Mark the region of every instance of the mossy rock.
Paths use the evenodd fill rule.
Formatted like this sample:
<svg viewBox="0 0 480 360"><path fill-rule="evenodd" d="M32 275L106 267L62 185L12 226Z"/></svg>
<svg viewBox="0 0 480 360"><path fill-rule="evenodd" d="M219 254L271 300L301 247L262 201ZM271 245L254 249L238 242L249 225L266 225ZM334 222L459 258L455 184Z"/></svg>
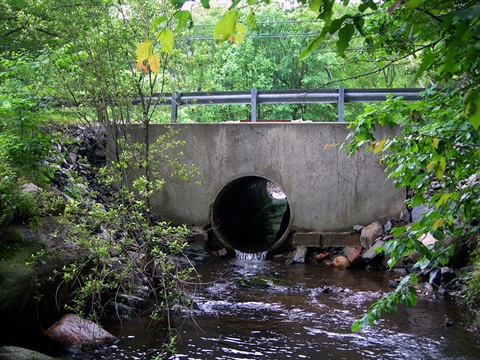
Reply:
<svg viewBox="0 0 480 360"><path fill-rule="evenodd" d="M31 350L13 346L2 346L0 349L0 360L13 360L11 359L20 360L53 360L54 358Z"/></svg>
<svg viewBox="0 0 480 360"><path fill-rule="evenodd" d="M64 239L54 236L54 231L60 227L55 218L40 218L40 224L35 228L24 225L10 226L0 237L0 318L11 326L0 329L0 338L22 336L29 332L37 334L42 332L42 325L49 324L61 314L63 303L70 297L72 289L67 285L62 283L62 279L57 277L55 270L60 268L71 259L78 255L72 248L67 251L63 248Z"/></svg>
<svg viewBox="0 0 480 360"><path fill-rule="evenodd" d="M32 281L34 277L34 268L26 264L32 259L32 255L40 250L39 244L24 239L20 232L11 226L0 237L0 311L4 311L13 307L20 307L25 306L32 292Z"/></svg>

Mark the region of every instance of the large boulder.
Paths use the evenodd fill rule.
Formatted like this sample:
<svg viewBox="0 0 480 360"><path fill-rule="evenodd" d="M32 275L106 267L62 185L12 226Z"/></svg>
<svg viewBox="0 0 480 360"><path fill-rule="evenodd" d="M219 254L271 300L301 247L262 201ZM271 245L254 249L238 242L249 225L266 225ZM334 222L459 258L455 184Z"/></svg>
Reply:
<svg viewBox="0 0 480 360"><path fill-rule="evenodd" d="M45 335L50 339L61 346L66 349L74 349L97 348L107 345L111 345L119 340L117 338L90 320L83 319L73 314L67 314L45 331Z"/></svg>

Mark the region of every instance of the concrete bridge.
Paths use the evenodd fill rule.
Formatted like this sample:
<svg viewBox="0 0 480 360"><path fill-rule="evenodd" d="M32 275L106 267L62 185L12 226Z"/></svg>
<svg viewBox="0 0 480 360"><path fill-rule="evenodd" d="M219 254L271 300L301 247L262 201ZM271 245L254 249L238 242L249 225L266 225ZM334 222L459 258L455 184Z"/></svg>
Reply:
<svg viewBox="0 0 480 360"><path fill-rule="evenodd" d="M177 124L168 125L178 131L177 138L185 141L183 162L197 165L201 174L192 181L181 183L166 183L162 191L153 200L154 211L174 224L185 224L210 228L210 235L223 246L246 252L268 251L273 252L289 242L313 246L354 245L359 239L350 232L354 224L368 224L373 221L384 221L388 216L398 217L404 207L405 189L395 187L386 177L377 157L370 153L361 152L351 157L337 147L330 147L326 145L343 142L348 134L345 123L233 123ZM166 132L166 125L151 125L150 131L151 141ZM269 189L275 183L286 196L286 200L272 198ZM132 130L133 139L141 139L140 131ZM387 136L387 130L381 129L379 135L382 139ZM278 220L272 224L272 217Z"/></svg>

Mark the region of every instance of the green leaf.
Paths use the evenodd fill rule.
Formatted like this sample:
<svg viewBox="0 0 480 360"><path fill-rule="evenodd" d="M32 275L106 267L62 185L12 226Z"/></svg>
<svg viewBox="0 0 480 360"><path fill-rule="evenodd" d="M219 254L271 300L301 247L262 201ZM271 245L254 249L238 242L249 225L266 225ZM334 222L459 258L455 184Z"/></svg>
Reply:
<svg viewBox="0 0 480 360"><path fill-rule="evenodd" d="M174 34L172 30L170 29L164 29L157 35L156 40L161 42L161 51L163 52L170 53L173 51L174 45Z"/></svg>
<svg viewBox="0 0 480 360"><path fill-rule="evenodd" d="M137 45L136 53L136 61L144 61L148 59L150 57L153 43L149 40L148 39Z"/></svg>
<svg viewBox="0 0 480 360"><path fill-rule="evenodd" d="M354 33L355 29L354 25L351 23L345 25L339 30L338 34L339 38L336 44L337 45L337 49L340 56L345 57L344 53L346 48L348 48L349 44L349 43Z"/></svg>
<svg viewBox="0 0 480 360"><path fill-rule="evenodd" d="M369 8L370 8L373 10L377 10L378 7L377 6L374 0L362 0L362 3L358 6L358 10L363 13L363 12Z"/></svg>
<svg viewBox="0 0 480 360"><path fill-rule="evenodd" d="M249 28L255 31L258 31L259 29L259 28L257 24L257 20L254 12L251 8L251 10L246 19L246 23Z"/></svg>
<svg viewBox="0 0 480 360"><path fill-rule="evenodd" d="M457 17L464 21L470 21L475 18L475 17L480 16L480 5L476 5L468 8L464 10L458 11L456 14Z"/></svg>
<svg viewBox="0 0 480 360"><path fill-rule="evenodd" d="M436 149L438 148L439 140L439 139L435 137L436 138L432 138L432 146Z"/></svg>
<svg viewBox="0 0 480 360"><path fill-rule="evenodd" d="M319 45L323 42L328 32L324 31L323 32L312 40L311 41L301 52L299 59L302 59L306 57L313 51L317 49Z"/></svg>
<svg viewBox="0 0 480 360"><path fill-rule="evenodd" d="M407 8L410 9L415 9L419 7L423 4L425 0L408 0L407 4Z"/></svg>
<svg viewBox="0 0 480 360"><path fill-rule="evenodd" d="M320 9L323 4L323 0L308 0L308 2L310 10L316 13L319 13L320 11Z"/></svg>
<svg viewBox="0 0 480 360"><path fill-rule="evenodd" d="M181 9L184 4L187 1L185 0L171 0L171 4L177 9Z"/></svg>
<svg viewBox="0 0 480 360"><path fill-rule="evenodd" d="M329 34L333 34L339 30L344 22L347 18L352 18L348 15L345 15L340 18L332 20L332 21L328 29Z"/></svg>
<svg viewBox="0 0 480 360"><path fill-rule="evenodd" d="M216 23L213 32L213 36L215 41L219 44L223 43L226 40L232 35L235 30L235 26L238 18L238 11L229 11L224 14L221 20Z"/></svg>
<svg viewBox="0 0 480 360"><path fill-rule="evenodd" d="M470 123L475 130L478 130L480 126L480 97L476 97L476 98L469 102L467 104L464 111L465 115L468 119Z"/></svg>
<svg viewBox="0 0 480 360"><path fill-rule="evenodd" d="M182 10L184 11L178 11L173 17L177 22L177 27L176 31L178 32L186 28L187 28L187 24L189 23L188 27L190 27L193 25L192 18L190 11Z"/></svg>
<svg viewBox="0 0 480 360"><path fill-rule="evenodd" d="M201 2L202 6L206 9L210 9L210 0L201 0Z"/></svg>
<svg viewBox="0 0 480 360"><path fill-rule="evenodd" d="M363 36L365 35L364 30L363 32L364 20L363 16L359 15L357 15L353 17L353 21L356 28L359 33Z"/></svg>
<svg viewBox="0 0 480 360"><path fill-rule="evenodd" d="M160 17L153 21L150 27L150 32L153 32L156 27L168 19L167 16L163 15L165 16L160 16Z"/></svg>
<svg viewBox="0 0 480 360"><path fill-rule="evenodd" d="M415 76L415 82L434 62L437 55L436 53L433 53L429 51L424 54L422 63L419 67Z"/></svg>
<svg viewBox="0 0 480 360"><path fill-rule="evenodd" d="M228 10L232 10L239 4L241 0L232 0L232 2L229 8L228 9Z"/></svg>

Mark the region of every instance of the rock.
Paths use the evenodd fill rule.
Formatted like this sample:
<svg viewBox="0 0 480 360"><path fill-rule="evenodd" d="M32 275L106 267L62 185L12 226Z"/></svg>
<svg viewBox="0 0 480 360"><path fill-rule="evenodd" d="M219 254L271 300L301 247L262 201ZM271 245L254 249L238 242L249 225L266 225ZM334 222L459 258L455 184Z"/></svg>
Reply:
<svg viewBox="0 0 480 360"><path fill-rule="evenodd" d="M0 349L0 360L53 360L54 358L35 351L19 347L11 346L2 346Z"/></svg>
<svg viewBox="0 0 480 360"><path fill-rule="evenodd" d="M423 234L418 240L425 246L427 247L437 242L437 241L433 236L432 234L428 233L427 234ZM407 255L406 260L408 262L415 263L421 256L422 255L416 250Z"/></svg>
<svg viewBox="0 0 480 360"><path fill-rule="evenodd" d="M375 240L383 235L383 229L382 225L378 222L375 222L371 224L362 229L360 239L360 243L365 249L369 249L372 245L374 241Z"/></svg>
<svg viewBox="0 0 480 360"><path fill-rule="evenodd" d="M90 320L83 319L73 314L67 314L45 331L45 335L52 340L64 348L71 349L97 348L105 345L109 345L116 342L118 339L106 331Z"/></svg>
<svg viewBox="0 0 480 360"><path fill-rule="evenodd" d="M410 212L408 210L404 209L403 211L402 209L400 216L400 220L406 222L406 223L410 222L411 218Z"/></svg>
<svg viewBox="0 0 480 360"><path fill-rule="evenodd" d="M391 288L396 288L398 286L398 282L393 280L388 280L388 287Z"/></svg>
<svg viewBox="0 0 480 360"><path fill-rule="evenodd" d="M427 213L431 209L423 205L420 205L415 207L412 210L412 221L413 223L418 222L423 218L423 214Z"/></svg>
<svg viewBox="0 0 480 360"><path fill-rule="evenodd" d="M350 265L350 263L347 257L341 255L336 257L333 260L332 265L337 268L342 269L348 268Z"/></svg>
<svg viewBox="0 0 480 360"><path fill-rule="evenodd" d="M362 256L363 246L359 245L354 248L352 247L347 247L344 249L344 253L347 258L351 264L352 267L359 268L364 267L366 264Z"/></svg>
<svg viewBox="0 0 480 360"><path fill-rule="evenodd" d="M21 191L25 193L28 193L34 197L38 195L42 192L42 189L34 184L32 183L26 183L28 184L24 184L21 188Z"/></svg>
<svg viewBox="0 0 480 360"><path fill-rule="evenodd" d="M429 233L422 235L418 240L426 247L437 242L437 239L430 233Z"/></svg>
<svg viewBox="0 0 480 360"><path fill-rule="evenodd" d="M354 225L353 228L353 230L359 233L361 233L361 231L366 227L362 225Z"/></svg>
<svg viewBox="0 0 480 360"><path fill-rule="evenodd" d="M223 248L215 251L212 251L213 255L219 257L223 257L227 255L228 254L227 249Z"/></svg>
<svg viewBox="0 0 480 360"><path fill-rule="evenodd" d="M296 247L295 253L293 257L293 263L304 263L308 248L306 246L302 245Z"/></svg>
<svg viewBox="0 0 480 360"><path fill-rule="evenodd" d="M407 274L407 270L404 268L393 268L388 271L389 274L400 277L405 277Z"/></svg>
<svg viewBox="0 0 480 360"><path fill-rule="evenodd" d="M392 229L394 224L393 225L393 221L390 220L385 224L384 229L385 234L389 234L391 230Z"/></svg>
<svg viewBox="0 0 480 360"><path fill-rule="evenodd" d="M477 342L480 342L480 323L476 322L476 323L469 324L467 327L467 329L473 336Z"/></svg>
<svg viewBox="0 0 480 360"><path fill-rule="evenodd" d="M383 257L383 253L378 253L377 254L376 249L384 245L385 243L384 241L380 240L379 240L362 255L362 258L369 263L374 261L379 260Z"/></svg>
<svg viewBox="0 0 480 360"><path fill-rule="evenodd" d="M329 257L330 255L329 253L325 252L324 253L320 253L315 255L314 257L313 255L313 259L315 262L319 262Z"/></svg>

